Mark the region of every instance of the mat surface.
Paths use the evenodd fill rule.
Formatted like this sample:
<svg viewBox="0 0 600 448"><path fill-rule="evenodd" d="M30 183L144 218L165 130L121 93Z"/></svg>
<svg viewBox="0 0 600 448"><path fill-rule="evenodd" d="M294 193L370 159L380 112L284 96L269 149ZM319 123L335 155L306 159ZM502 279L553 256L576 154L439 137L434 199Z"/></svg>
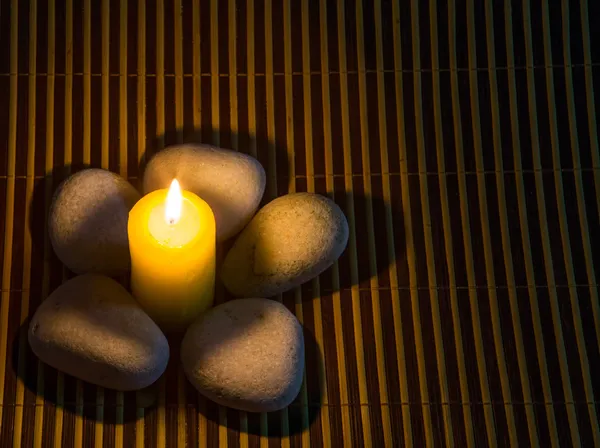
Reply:
<svg viewBox="0 0 600 448"><path fill-rule="evenodd" d="M0 320L0 446L401 446L600 446L599 404L600 372L600 307L598 296L600 269L600 159L596 105L600 103L600 35L592 18L600 17L600 2L594 1L324 1L139 1L78 1L4 0L0 1L0 269L2 273ZM198 140L256 155L269 174L265 201L291 191L313 191L331 196L345 211L351 230L349 246L340 261L316 280L280 297L304 324L307 346L305 383L299 398L285 411L257 416L222 408L202 398L183 377L176 358L156 387L142 393L117 393L75 380L37 362L26 342L27 320L45 297L70 275L51 252L44 219L54 189L68 174L87 166L108 168L138 185L145 160L166 145Z"/></svg>

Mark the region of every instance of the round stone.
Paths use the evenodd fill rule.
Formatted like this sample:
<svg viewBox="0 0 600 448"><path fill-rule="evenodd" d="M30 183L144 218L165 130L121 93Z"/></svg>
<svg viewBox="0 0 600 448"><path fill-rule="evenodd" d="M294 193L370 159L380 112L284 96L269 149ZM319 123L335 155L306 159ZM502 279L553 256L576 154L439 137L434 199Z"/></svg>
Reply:
<svg viewBox="0 0 600 448"><path fill-rule="evenodd" d="M292 313L281 303L265 299L238 299L220 305L208 311L188 328L181 347L181 357L185 374L198 391L218 404L249 412L269 412L279 410L289 405L298 394L302 383L304 364L304 343L301 325Z"/></svg>
<svg viewBox="0 0 600 448"><path fill-rule="evenodd" d="M334 263L346 247L349 231L347 221L342 211L332 200L320 195L308 193L296 193L277 198L261 209L239 236L225 258L221 270L221 278L225 286L233 295L241 297L269 297L294 288L318 275Z"/></svg>
<svg viewBox="0 0 600 448"><path fill-rule="evenodd" d="M33 352L45 363L80 379L105 387L124 391L144 388L155 382L165 370L169 357L169 347L165 337L158 327L143 311L131 295L118 283L110 278L95 274L87 274L73 278L60 286L40 305L30 323L28 337Z"/></svg>
<svg viewBox="0 0 600 448"><path fill-rule="evenodd" d="M54 250L60 260L71 270L76 273L98 273L114 276L128 272L130 264L127 230L128 212L141 197L134 187L121 177L108 171L99 169L86 169L67 178L59 187L55 194L49 213L49 235Z"/></svg>
<svg viewBox="0 0 600 448"><path fill-rule="evenodd" d="M223 241L238 233L248 222L257 210L265 190L266 178L262 165L254 158L238 152L205 145L186 144L169 147L158 153L152 158L145 169L143 183L145 193L160 189L168 188L175 177L179 181L181 188L192 192L207 202L215 214L217 240Z"/></svg>

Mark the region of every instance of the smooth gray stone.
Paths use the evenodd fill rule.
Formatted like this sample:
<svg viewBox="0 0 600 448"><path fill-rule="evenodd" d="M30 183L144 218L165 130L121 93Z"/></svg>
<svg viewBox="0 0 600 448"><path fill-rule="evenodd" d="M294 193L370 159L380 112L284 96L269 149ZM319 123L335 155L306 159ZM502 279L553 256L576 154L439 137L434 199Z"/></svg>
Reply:
<svg viewBox="0 0 600 448"><path fill-rule="evenodd" d="M67 178L59 187L54 196L48 219L50 240L57 256L69 269L76 273L98 273L114 276L126 273L130 267L130 260L127 229L128 215L130 210L140 197L136 189L123 178L106 170L96 169L86 169Z"/></svg>
<svg viewBox="0 0 600 448"><path fill-rule="evenodd" d="M198 391L218 404L250 412L269 412L279 410L289 405L299 393L302 382L304 366L304 341L301 325L293 314L281 303L265 299L239 299L222 304L208 311L189 327L181 345L181 357L185 374Z"/></svg>
<svg viewBox="0 0 600 448"><path fill-rule="evenodd" d="M206 145L185 144L166 148L155 155L150 161L145 169L143 182L145 194L155 190L168 188L174 178L178 180L182 189L192 192L207 202L215 215L217 241L223 241L238 233L250 220L256 211L264 193L266 181L265 171L260 163L255 159L242 153Z"/></svg>
<svg viewBox="0 0 600 448"><path fill-rule="evenodd" d="M277 198L261 209L239 236L225 258L221 270L221 278L225 286L233 295L241 297L269 297L291 289L317 276L334 263L346 247L349 231L347 221L342 211L332 200L320 195L308 193L296 193Z"/></svg>
<svg viewBox="0 0 600 448"><path fill-rule="evenodd" d="M57 288L38 308L30 323L28 337L33 352L45 363L80 379L105 387L124 391L141 389L155 382L165 370L169 357L169 346L165 337L159 328L144 312L127 290L114 280L98 274L86 274L74 278Z"/></svg>

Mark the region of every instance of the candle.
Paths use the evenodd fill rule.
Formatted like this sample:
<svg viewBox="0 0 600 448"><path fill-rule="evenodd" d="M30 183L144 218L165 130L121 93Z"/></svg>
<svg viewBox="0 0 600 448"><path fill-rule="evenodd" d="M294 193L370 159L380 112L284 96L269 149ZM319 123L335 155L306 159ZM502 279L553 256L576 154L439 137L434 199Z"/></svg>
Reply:
<svg viewBox="0 0 600 448"><path fill-rule="evenodd" d="M183 330L202 312L212 306L214 295L216 231L214 215L207 203L189 191L181 191L177 180L173 180L170 189L156 190L143 197L129 213L128 231L131 260L131 286L133 295L153 320L166 331Z"/></svg>

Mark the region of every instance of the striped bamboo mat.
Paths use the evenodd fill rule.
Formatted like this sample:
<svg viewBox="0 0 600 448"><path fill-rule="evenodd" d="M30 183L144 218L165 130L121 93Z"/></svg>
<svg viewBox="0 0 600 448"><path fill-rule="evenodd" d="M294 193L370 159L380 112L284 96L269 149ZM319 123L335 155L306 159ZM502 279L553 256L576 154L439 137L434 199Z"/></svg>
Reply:
<svg viewBox="0 0 600 448"><path fill-rule="evenodd" d="M407 0L272 1L0 0L0 248L2 277L0 319L0 446L333 446L599 446L600 308L597 283L600 276L600 158L596 104L600 104L600 34L593 20L600 16L600 2L592 0L459 1ZM138 184L145 159L168 144L200 140L256 155L268 172L267 200L291 191L314 191L331 196L344 209L352 229L348 249L339 262L313 282L280 297L304 324L307 344L305 384L296 402L282 412L255 416L220 407L200 397L184 379L175 359L158 386L142 393L118 393L80 382L38 363L26 342L27 320L39 303L68 276L48 245L44 217L54 188L67 174L88 166L108 168Z"/></svg>

